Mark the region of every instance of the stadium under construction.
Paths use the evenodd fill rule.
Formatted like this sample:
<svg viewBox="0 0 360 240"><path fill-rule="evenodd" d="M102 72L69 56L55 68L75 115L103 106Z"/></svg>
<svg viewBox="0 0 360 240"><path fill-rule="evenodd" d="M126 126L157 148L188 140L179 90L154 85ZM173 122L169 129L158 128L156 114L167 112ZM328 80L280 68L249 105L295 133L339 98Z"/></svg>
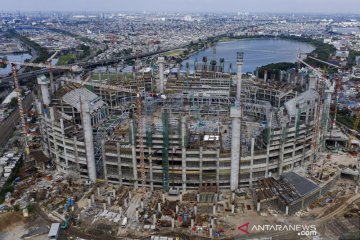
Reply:
<svg viewBox="0 0 360 240"><path fill-rule="evenodd" d="M258 180L268 177L278 178L282 174L308 165L316 161L319 152L324 146L324 134L327 127L333 85L309 68L303 68L291 73L280 74L280 79L268 79L267 74L261 79L255 76L249 77L242 73L244 56L240 51L237 55L237 73L225 72L224 61L196 62L193 70L181 71L160 57L155 67L137 67L133 73L112 73L96 70L85 76L73 74L66 74L58 78L48 80L44 75L37 77L40 88L36 101L37 110L40 114L40 124L42 136L42 150L52 161L58 171L76 177L86 178L93 182L100 178L109 183L139 188L188 191L192 190L207 189L216 192L220 190L231 191L259 186Z"/></svg>

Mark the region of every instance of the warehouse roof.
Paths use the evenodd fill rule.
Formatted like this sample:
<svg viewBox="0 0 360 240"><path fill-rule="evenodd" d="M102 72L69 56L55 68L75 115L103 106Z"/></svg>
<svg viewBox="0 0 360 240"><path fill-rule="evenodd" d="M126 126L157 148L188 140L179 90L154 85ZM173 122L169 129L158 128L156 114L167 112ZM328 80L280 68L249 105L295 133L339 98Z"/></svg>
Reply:
<svg viewBox="0 0 360 240"><path fill-rule="evenodd" d="M90 113L94 112L101 108L105 105L105 102L98 96L92 92L87 89L83 87L84 88L80 88L74 89L67 93L62 97L63 101L77 109L79 112L80 110L80 96L82 100L89 103Z"/></svg>
<svg viewBox="0 0 360 240"><path fill-rule="evenodd" d="M302 196L303 196L312 191L318 188L318 186L314 183L308 179L302 176L301 176L294 172L289 172L282 175L281 178L288 183L294 186L297 192Z"/></svg>

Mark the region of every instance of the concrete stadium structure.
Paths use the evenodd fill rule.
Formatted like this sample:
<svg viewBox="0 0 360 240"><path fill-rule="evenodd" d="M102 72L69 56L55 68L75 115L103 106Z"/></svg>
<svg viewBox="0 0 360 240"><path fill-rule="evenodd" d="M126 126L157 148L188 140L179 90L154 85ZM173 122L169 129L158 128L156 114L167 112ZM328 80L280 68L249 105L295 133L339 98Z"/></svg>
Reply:
<svg viewBox="0 0 360 240"><path fill-rule="evenodd" d="M224 73L224 61L196 63L194 72L174 70L163 58L159 58L159 71L152 69L143 69L137 73L127 74L93 72L86 83L80 84L69 80L70 76L63 76L55 81L54 91L41 91L37 99L37 107L41 117L43 150L51 159L59 171L78 177L88 178L94 183L98 177L110 183L131 186L137 188L142 187L140 163L140 137L144 142L146 187L152 189L163 189L167 191L172 188L186 190L203 188L234 191L244 187L254 188L258 180L270 176L275 178L286 172L313 162L323 145L333 85L327 81L323 99L319 99L318 86L319 78L306 69L302 69L302 74L289 74L287 79L275 80L261 79L242 75L243 53L237 53L237 73ZM105 85L119 86L140 91L143 106L141 125L135 115L137 94L101 87ZM321 120L320 135L315 136L315 122ZM318 137L319 145L314 149L314 137ZM322 108L319 114L317 108L320 101ZM139 135L139 126L143 128L143 135ZM47 98L51 99L50 103L44 103Z"/></svg>

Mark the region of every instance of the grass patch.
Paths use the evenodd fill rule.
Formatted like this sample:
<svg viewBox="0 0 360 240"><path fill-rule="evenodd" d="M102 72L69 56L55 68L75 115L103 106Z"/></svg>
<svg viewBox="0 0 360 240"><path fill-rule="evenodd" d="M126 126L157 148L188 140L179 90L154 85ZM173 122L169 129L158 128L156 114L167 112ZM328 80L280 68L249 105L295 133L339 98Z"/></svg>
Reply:
<svg viewBox="0 0 360 240"><path fill-rule="evenodd" d="M178 57L182 55L184 50L186 49L178 49L164 53L164 56L171 57Z"/></svg>
<svg viewBox="0 0 360 240"><path fill-rule="evenodd" d="M58 61L57 64L58 65L64 65L71 64L75 63L75 61L77 58L78 57L74 54L68 54L61 56Z"/></svg>

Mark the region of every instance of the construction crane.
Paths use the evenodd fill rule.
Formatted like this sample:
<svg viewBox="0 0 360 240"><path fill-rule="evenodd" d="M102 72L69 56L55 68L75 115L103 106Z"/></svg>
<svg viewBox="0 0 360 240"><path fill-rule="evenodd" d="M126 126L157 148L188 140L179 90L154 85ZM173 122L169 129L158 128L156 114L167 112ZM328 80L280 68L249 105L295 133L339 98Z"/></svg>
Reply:
<svg viewBox="0 0 360 240"><path fill-rule="evenodd" d="M299 57L298 56L297 60L306 66L313 70L314 73L318 76L320 80L318 84L317 92L319 93L319 101L317 105L316 114L316 116L314 128L314 137L312 145L312 149L313 161L315 161L316 157L316 152L318 151L320 143L319 144L320 138L321 125L322 115L323 101L323 97L325 88L326 80L327 80L324 76L324 74L308 64Z"/></svg>
<svg viewBox="0 0 360 240"><path fill-rule="evenodd" d="M17 94L17 99L19 111L19 114L22 127L22 132L24 136L24 143L26 157L30 152L29 148L28 133L26 124L24 111L22 103L21 94L21 89L19 84L17 70L17 66L21 66L32 67L41 68L56 69L67 70L76 72L81 70L82 69L77 66L53 66L49 64L38 63L28 63L10 62L6 60L2 59L0 59L0 64L11 64L12 68L13 79L14 83L14 87Z"/></svg>
<svg viewBox="0 0 360 240"><path fill-rule="evenodd" d="M24 113L21 96L21 90L18 82L18 78L16 64L11 64L12 66L12 70L14 82L14 87L17 94L17 99L19 111L20 121L21 119L22 132L24 137L25 157L29 155L30 153L28 138L28 133L27 129L26 124Z"/></svg>
<svg viewBox="0 0 360 240"><path fill-rule="evenodd" d="M53 78L53 73L52 68L49 68L50 83L51 89L51 93L53 93L55 91L53 83L54 79ZM55 53L46 60L46 63L50 65L51 66L52 66L52 62L51 62L57 55L60 51L61 50L56 50Z"/></svg>
<svg viewBox="0 0 360 240"><path fill-rule="evenodd" d="M141 93L142 86L141 88L142 83L138 81L137 88L136 109L136 117L138 126L139 144L139 149L140 153L139 157L140 163L140 169L142 188L145 193L146 180L145 165L144 144L144 138L143 140L144 132L144 125L143 110L144 108ZM135 72L135 78L137 78L137 74L140 69L140 62L139 57L141 53L141 50L136 50ZM145 89L144 87L144 91L145 93Z"/></svg>
<svg viewBox="0 0 360 240"><path fill-rule="evenodd" d="M340 77L335 77L336 84L335 86L335 90L334 94L335 98L334 109L334 115L333 120L331 125L331 129L333 129L336 123L338 106L339 94L341 85L341 81ZM338 69L341 69L341 67L332 63L330 63L326 61L310 56L307 57L309 58L327 65L331 67L334 67ZM332 132L333 131L330 131L330 135Z"/></svg>

